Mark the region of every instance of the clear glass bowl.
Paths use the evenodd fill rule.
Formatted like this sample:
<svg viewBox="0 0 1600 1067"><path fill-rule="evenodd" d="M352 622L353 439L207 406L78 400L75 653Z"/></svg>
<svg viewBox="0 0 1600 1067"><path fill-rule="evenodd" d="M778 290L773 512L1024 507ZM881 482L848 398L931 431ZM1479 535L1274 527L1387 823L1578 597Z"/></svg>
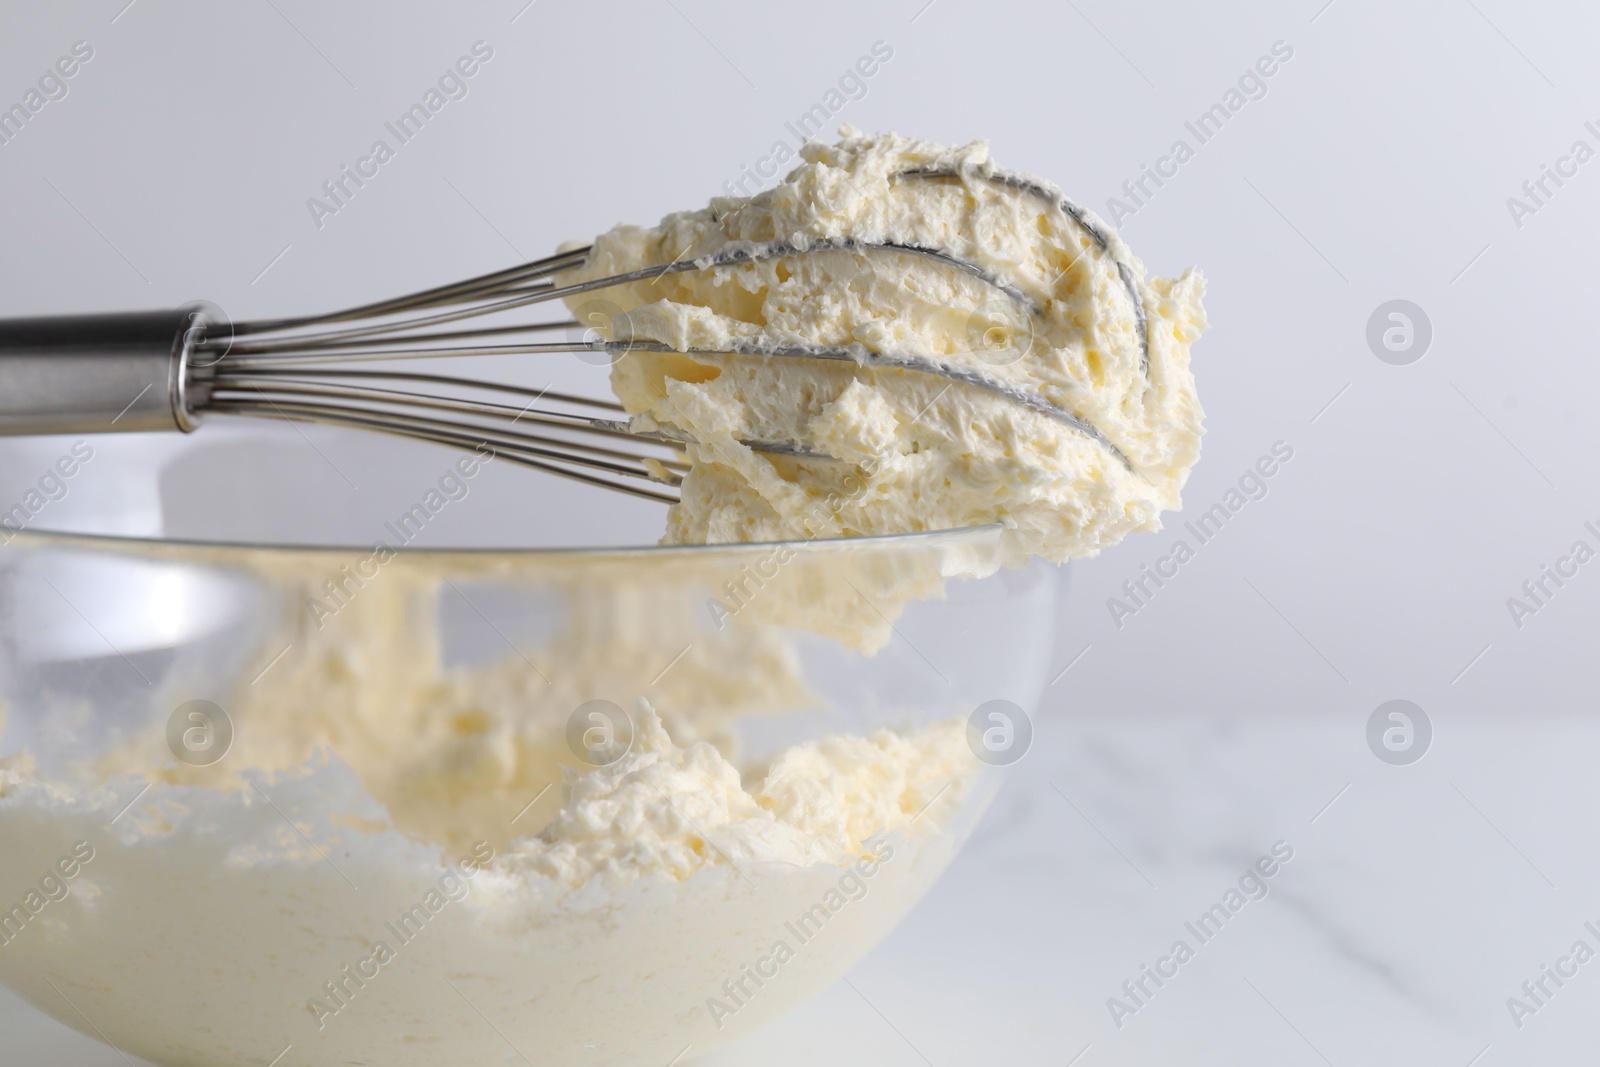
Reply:
<svg viewBox="0 0 1600 1067"><path fill-rule="evenodd" d="M307 492L293 472L240 473L247 450L271 457L292 444L274 429L206 476L207 441L95 443L70 492L0 546L0 980L60 1021L161 1065L289 1062L663 1064L746 1032L838 978L904 916L948 864L997 786L997 758L968 720L990 700L1033 707L1048 667L1057 569L1004 566L998 529L786 545L520 550L431 547L388 524L411 512L381 494L339 506L337 523L365 511L375 534L338 547L242 543L274 524L314 538L322 512L217 508L244 476L255 500ZM520 471L497 471L497 492L537 494L552 508L539 533L558 537L593 496ZM358 442L336 435L343 473L451 469L452 455L391 447L366 470ZM38 441L3 465L0 504L22 496L73 441ZM147 535L202 526L205 541ZM515 533L471 523L472 540Z"/></svg>

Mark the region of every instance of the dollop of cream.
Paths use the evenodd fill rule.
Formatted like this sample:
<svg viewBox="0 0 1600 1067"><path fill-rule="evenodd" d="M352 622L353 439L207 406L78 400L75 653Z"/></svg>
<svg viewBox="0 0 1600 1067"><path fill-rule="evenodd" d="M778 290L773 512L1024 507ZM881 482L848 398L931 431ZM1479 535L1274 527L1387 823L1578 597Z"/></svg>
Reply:
<svg viewBox="0 0 1600 1067"><path fill-rule="evenodd" d="M1092 555L1134 531L1159 529L1161 512L1178 508L1182 486L1198 456L1203 416L1189 368L1189 348L1205 328L1202 277L1192 269L1175 279L1152 278L1108 224L1066 200L1048 181L998 170L982 141L952 148L890 134L867 136L847 127L837 145L806 144L800 165L775 187L750 198L717 197L705 208L668 215L656 228L622 225L596 238L587 261L560 279L571 284L668 264L693 263L694 268L574 296L568 302L579 321L608 324L610 338L668 350L628 350L613 367L612 386L640 429L671 428L693 437L681 502L670 509L664 542L762 541L908 532L1001 523L1015 559L1036 554L1055 560ZM771 443L830 458L797 458L750 446ZM933 364L964 380L904 368L908 360ZM1033 407L1005 390L1037 399Z"/></svg>
<svg viewBox="0 0 1600 1067"><path fill-rule="evenodd" d="M707 866L849 864L861 856L871 835L907 832L936 800L942 804L927 824L938 827L966 793L967 777L979 768L966 746L963 722L949 719L908 736L881 730L868 737L834 736L790 747L772 764L760 785L746 792L737 768L704 741L685 748L675 746L653 710L646 704L637 716L632 748L613 763L584 773L566 772L560 813L535 839L512 847L535 870L576 888L602 872L618 877L666 876L683 882Z"/></svg>

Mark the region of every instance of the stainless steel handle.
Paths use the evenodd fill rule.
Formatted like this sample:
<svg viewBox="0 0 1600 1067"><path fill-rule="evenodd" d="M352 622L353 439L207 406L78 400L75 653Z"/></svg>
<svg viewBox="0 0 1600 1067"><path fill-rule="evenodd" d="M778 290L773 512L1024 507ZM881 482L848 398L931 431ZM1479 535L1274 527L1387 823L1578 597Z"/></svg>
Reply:
<svg viewBox="0 0 1600 1067"><path fill-rule="evenodd" d="M210 318L205 304L175 310L0 320L0 435L124 432L164 430L192 431L198 424L197 405L204 400L206 374L191 364L193 352Z"/></svg>

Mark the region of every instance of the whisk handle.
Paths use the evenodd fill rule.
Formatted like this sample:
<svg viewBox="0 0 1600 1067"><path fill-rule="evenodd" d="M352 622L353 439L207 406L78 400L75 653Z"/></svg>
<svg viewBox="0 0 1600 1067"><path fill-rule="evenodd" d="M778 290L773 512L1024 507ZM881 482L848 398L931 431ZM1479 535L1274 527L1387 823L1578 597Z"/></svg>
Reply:
<svg viewBox="0 0 1600 1067"><path fill-rule="evenodd" d="M197 375L191 358L209 320L205 304L172 310L0 320L0 435L18 435L176 430L187 432L196 427Z"/></svg>

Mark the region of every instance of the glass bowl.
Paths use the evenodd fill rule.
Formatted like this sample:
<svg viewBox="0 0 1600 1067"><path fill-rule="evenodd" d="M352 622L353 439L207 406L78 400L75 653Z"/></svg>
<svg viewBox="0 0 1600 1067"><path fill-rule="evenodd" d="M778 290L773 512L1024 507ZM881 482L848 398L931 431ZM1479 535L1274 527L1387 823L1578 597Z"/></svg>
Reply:
<svg viewBox="0 0 1600 1067"><path fill-rule="evenodd" d="M1010 566L998 527L847 541L680 548L498 549L481 541L517 533L517 522L465 522L468 545L437 545L413 530L456 503L455 484L543 502L542 537L593 522L592 495L521 471L466 472L453 454L395 446L368 458L348 435L305 437L355 482L409 469L439 491L440 512L425 494L353 497L326 516L305 484L310 453L275 471L271 458L297 446L277 428L205 440L92 442L70 477L53 461L81 443L41 439L7 457L0 501L23 500L28 521L0 531L0 981L59 1021L160 1065L507 1062L665 1065L747 1032L840 977L906 914L946 867L995 790L1002 766L1022 755L1049 659L1057 568ZM371 525L333 545L248 543L265 529L311 538L354 514ZM50 470L70 489L35 512L26 493ZM265 509L227 506L242 478Z"/></svg>

